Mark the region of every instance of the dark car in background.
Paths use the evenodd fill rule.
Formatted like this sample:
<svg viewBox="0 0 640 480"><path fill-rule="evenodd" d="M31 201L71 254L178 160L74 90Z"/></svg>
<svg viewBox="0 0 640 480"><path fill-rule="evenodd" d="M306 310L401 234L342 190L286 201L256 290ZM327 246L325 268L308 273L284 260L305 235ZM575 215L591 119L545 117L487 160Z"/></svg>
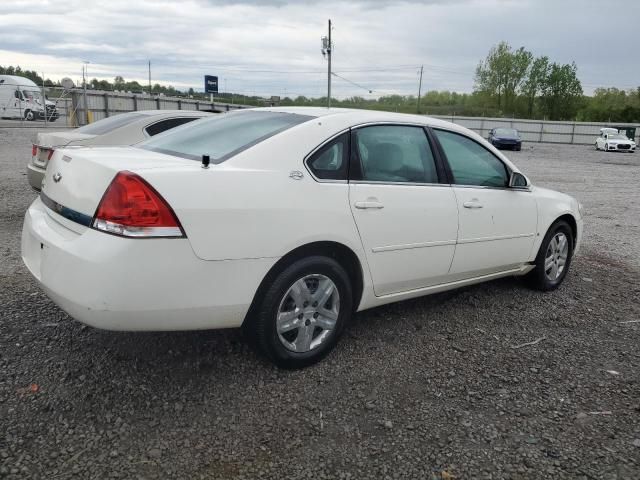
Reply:
<svg viewBox="0 0 640 480"><path fill-rule="evenodd" d="M489 131L488 141L498 149L510 149L518 151L521 151L522 141L519 133L516 129L506 128L496 128Z"/></svg>

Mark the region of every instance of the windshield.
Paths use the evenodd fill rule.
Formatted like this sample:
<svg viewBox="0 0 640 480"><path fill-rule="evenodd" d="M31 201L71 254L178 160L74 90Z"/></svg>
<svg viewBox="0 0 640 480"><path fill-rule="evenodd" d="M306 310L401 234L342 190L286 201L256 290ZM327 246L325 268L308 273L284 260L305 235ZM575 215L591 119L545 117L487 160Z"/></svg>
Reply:
<svg viewBox="0 0 640 480"><path fill-rule="evenodd" d="M79 133L91 135L100 135L108 133L116 129L129 124L145 116L145 114L132 112L134 113L126 113L106 118L84 126L76 130Z"/></svg>
<svg viewBox="0 0 640 480"><path fill-rule="evenodd" d="M142 143L138 147L185 158L197 160L201 160L203 155L209 155L211 163L220 163L242 151L276 134L314 118L310 116L281 112L247 110L217 115L211 118L206 118L166 132Z"/></svg>
<svg viewBox="0 0 640 480"><path fill-rule="evenodd" d="M514 129L499 128L495 130L495 136L512 137L518 137L518 131Z"/></svg>
<svg viewBox="0 0 640 480"><path fill-rule="evenodd" d="M23 95L25 99L30 100L40 100L41 98L41 92L36 90L23 90Z"/></svg>
<svg viewBox="0 0 640 480"><path fill-rule="evenodd" d="M619 134L613 134L608 136L609 139L622 140L628 140L628 139L625 135Z"/></svg>

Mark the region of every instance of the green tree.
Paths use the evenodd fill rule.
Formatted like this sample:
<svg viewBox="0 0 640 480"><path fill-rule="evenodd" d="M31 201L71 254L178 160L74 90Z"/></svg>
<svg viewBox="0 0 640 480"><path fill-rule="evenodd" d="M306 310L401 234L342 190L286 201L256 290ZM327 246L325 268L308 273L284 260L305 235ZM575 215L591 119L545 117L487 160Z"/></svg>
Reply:
<svg viewBox="0 0 640 480"><path fill-rule="evenodd" d="M576 118L576 114L579 108L583 93L580 81L577 77L577 67L575 63L561 65L554 62L549 67L549 71L542 85L541 92L541 103L545 114L549 119L556 120L568 120Z"/></svg>
<svg viewBox="0 0 640 480"><path fill-rule="evenodd" d="M495 99L495 104L498 109L505 109L513 111L517 93L525 79L532 60L532 54L522 47L514 51L504 40L492 48L486 58L480 62L476 69L475 82L475 90L484 93L487 97Z"/></svg>
<svg viewBox="0 0 640 480"><path fill-rule="evenodd" d="M541 93L542 87L548 74L549 68L549 60L547 56L542 56L537 58L532 62L528 72L527 78L523 84L522 89L522 93L526 99L527 109L527 116L532 118L534 110L536 97Z"/></svg>

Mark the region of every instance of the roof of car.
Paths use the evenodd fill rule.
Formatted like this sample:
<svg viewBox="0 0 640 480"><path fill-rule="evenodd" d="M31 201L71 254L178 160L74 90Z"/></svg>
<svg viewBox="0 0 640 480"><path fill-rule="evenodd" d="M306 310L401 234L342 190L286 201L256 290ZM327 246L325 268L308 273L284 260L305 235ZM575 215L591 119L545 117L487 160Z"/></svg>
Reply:
<svg viewBox="0 0 640 480"><path fill-rule="evenodd" d="M264 107L251 110L255 110L291 113L310 116L319 118L341 116L355 120L359 123L363 123L368 121L375 122L408 122L436 126L452 125L448 122L423 115L399 113L377 110L338 108L310 107Z"/></svg>
<svg viewBox="0 0 640 480"><path fill-rule="evenodd" d="M192 116L205 116L211 114L211 112L198 111L188 110L139 110L137 111L133 111L128 113L133 113L150 116L161 115L169 115Z"/></svg>

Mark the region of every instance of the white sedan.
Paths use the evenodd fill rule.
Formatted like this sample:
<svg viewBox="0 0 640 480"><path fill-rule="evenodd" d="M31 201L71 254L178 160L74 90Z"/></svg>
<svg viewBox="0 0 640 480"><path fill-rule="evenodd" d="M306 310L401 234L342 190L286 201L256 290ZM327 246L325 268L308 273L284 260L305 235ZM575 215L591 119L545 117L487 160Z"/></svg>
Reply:
<svg viewBox="0 0 640 480"><path fill-rule="evenodd" d="M179 110L149 110L147 111L137 111L124 113L102 119L74 130L38 133L31 152L31 159L27 167L27 178L32 188L39 191L48 162L56 148L74 146L94 146L133 145L165 131L209 115L207 112Z"/></svg>
<svg viewBox="0 0 640 480"><path fill-rule="evenodd" d="M581 239L583 224L581 206L573 197L532 185L506 157L475 133L460 126L427 117L370 111L314 108L268 108L232 112L183 126L134 147L57 150L51 160L40 195L26 212L22 237L22 260L50 298L75 319L98 328L114 330L179 330L242 327L253 343L277 365L294 369L316 362L332 349L353 313L376 306L508 276L528 275L532 286L549 291L562 284Z"/></svg>
<svg viewBox="0 0 640 480"><path fill-rule="evenodd" d="M609 128L600 128L600 134L596 139L595 146L596 150L631 152L635 152L636 147L636 143L628 138L624 134L620 134L617 129Z"/></svg>

